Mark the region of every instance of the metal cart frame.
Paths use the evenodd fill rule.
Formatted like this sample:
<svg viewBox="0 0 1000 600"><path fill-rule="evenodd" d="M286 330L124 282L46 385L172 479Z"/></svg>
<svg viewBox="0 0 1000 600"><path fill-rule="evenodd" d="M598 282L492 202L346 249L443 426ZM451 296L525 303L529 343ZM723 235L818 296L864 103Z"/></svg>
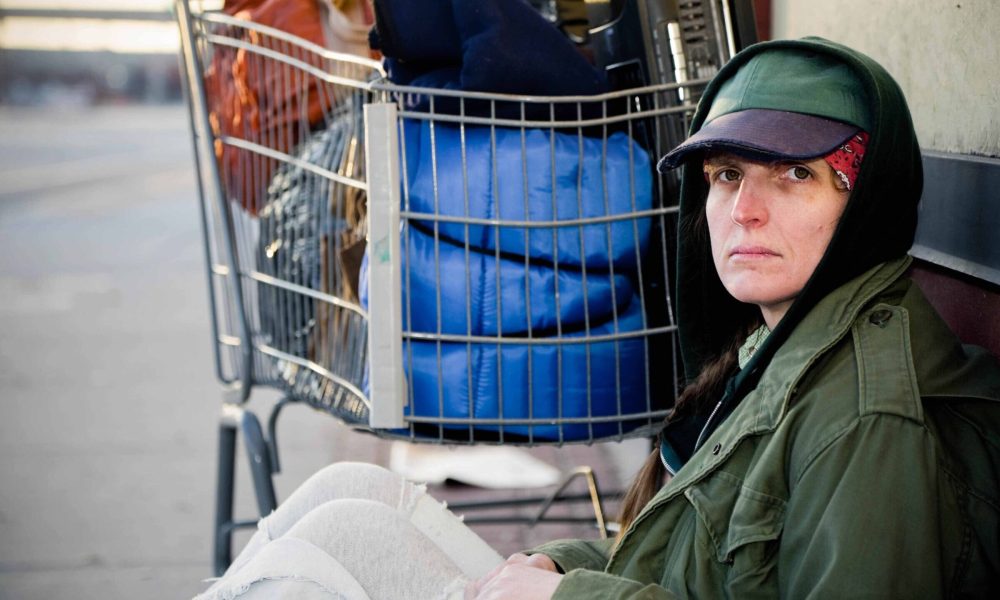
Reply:
<svg viewBox="0 0 1000 600"><path fill-rule="evenodd" d="M199 192L216 375L223 384L215 520L214 566L220 575L230 561L232 531L256 523L232 518L237 434L243 437L260 516L278 506L272 478L279 468L275 425L284 406L301 401L378 436L427 443L565 444L642 437L654 434L678 385L668 255L675 231L674 176L652 176L649 207L637 207L636 178L665 147L682 139L704 78L583 97L523 97L405 87L387 82L378 61L334 52L278 30L213 12L192 13L188 0L176 1ZM448 331L444 325L452 315L442 314L440 256L444 244L463 254L468 274L471 256L494 265L511 263L523 273L525 303L531 305L530 278L539 261L526 250L533 232L553 243L544 274L582 276L583 317L579 323L563 322L559 283L555 283L555 328L505 332L501 301L496 299L497 331L473 331L469 299L464 331ZM453 215L438 209L440 137L453 132L461 149L460 171L468 188L468 134L488 132L495 184L498 131L520 135L525 211L521 217L470 214ZM506 349L523 347L527 353L527 415L506 416L503 400L526 395L518 390L504 392L502 376L496 378L498 414L480 416L471 398L468 414L448 414L444 407L442 349L495 349L497 369L502 373ZM556 182L556 141L579 145L579 172L595 147L606 212L594 215L583 211L583 175L576 182L578 214L540 218L528 215L526 138L541 132L551 151L551 180ZM287 127L244 135L221 126L206 88L214 58L226 53L233 62L224 65L273 83L264 92L290 90L301 95L278 107L261 107L262 120L291 115ZM341 293L349 278L328 258L344 250L328 231L342 233L345 216L322 202L303 208L307 224L290 230L293 210L278 211L275 198L307 193L311 196L365 194L365 213L352 233L368 238L368 305ZM411 234L431 240L438 287L434 325L420 329L411 313L414 266L403 267L401 257L410 256ZM633 256L601 265L567 264L560 243L564 234L574 235L583 256L585 239L613 240L613 232L632 231ZM573 472L551 496L517 501L542 503L538 516L518 522L541 520L556 499L590 500L601 535L608 530L594 473L585 467ZM429 131L433 208L415 206L407 135ZM437 413L418 414L414 394L414 346L436 349ZM547 374L531 371L536 352L555 351L557 413L534 415L533 383ZM625 161L631 210L612 210L609 203L610 151L612 137ZM563 398L564 356L571 348L584 349L586 390ZM640 363L621 349L630 344L642 358L640 387L645 396L637 408L623 409L624 369ZM613 361L615 409L600 408L590 372L600 360ZM265 426L246 404L254 385L280 388L286 395L272 407ZM352 141L349 152L339 146L333 163L309 160L301 153L319 143L323 130ZM639 325L624 326L625 302L616 297L620 279L641 307ZM598 330L591 302L601 285L611 290L605 330ZM652 355L670 351L671 372L655 388ZM521 232L526 249L520 256L499 241L508 232ZM308 123L306 104L320 97L322 123ZM578 476L587 480L587 494L564 495L565 487ZM476 248L472 229L494 240ZM564 414L564 407L583 403L582 412ZM496 290L503 291L499 266L495 266ZM301 186L318 180L322 193ZM325 220L320 226L307 219L320 213ZM472 366L464 374L472 387Z"/></svg>

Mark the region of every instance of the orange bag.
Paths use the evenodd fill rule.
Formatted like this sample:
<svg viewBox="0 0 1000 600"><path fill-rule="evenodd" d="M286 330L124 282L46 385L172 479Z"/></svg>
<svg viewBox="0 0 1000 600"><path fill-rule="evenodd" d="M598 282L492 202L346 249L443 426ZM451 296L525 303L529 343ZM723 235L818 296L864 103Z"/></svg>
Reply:
<svg viewBox="0 0 1000 600"><path fill-rule="evenodd" d="M276 61L247 50L216 45L210 66L205 75L206 90L210 107L210 123L216 136L231 136L288 154L331 109L337 97L331 85L294 68L285 68ZM366 0L359 1L348 16L338 10L350 3L340 2L334 7L321 0L226 0L222 11L235 17L276 28L319 45L343 52L367 53L366 32L371 19ZM227 196L256 216L277 161L258 153L227 145L217 138L215 150ZM298 52L287 43L272 36L241 28L238 35L255 47L268 48L292 56L324 71L324 59L307 52ZM367 24L350 23L348 17L363 19ZM238 34L231 31L226 34L232 38Z"/></svg>

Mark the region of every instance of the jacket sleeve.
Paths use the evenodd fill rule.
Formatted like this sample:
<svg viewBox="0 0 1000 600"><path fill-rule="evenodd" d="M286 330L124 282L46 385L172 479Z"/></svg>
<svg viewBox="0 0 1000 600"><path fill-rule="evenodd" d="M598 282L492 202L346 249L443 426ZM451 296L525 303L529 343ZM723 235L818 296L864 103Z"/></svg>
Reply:
<svg viewBox="0 0 1000 600"><path fill-rule="evenodd" d="M544 554L555 562L563 573L568 573L575 569L587 569L595 571L605 571L615 539L597 540L563 539L549 542L526 551L525 554Z"/></svg>
<svg viewBox="0 0 1000 600"><path fill-rule="evenodd" d="M660 586L653 584L646 584L611 574L583 569L577 569L567 573L557 588L551 600L673 600L677 598L673 593Z"/></svg>
<svg viewBox="0 0 1000 600"><path fill-rule="evenodd" d="M529 554L541 553L551 557L566 575L553 595L553 600L670 600L677 597L660 586L642 583L604 572L614 543L613 539L606 540L558 540L541 545L525 552Z"/></svg>
<svg viewBox="0 0 1000 600"><path fill-rule="evenodd" d="M940 478L937 452L933 437L922 423L907 417L885 414L870 414L856 420L829 440L819 441L796 475L794 463L778 560L779 587L783 598L843 597L944 597L944 579L954 567L941 558L949 524L942 521L939 492Z"/></svg>

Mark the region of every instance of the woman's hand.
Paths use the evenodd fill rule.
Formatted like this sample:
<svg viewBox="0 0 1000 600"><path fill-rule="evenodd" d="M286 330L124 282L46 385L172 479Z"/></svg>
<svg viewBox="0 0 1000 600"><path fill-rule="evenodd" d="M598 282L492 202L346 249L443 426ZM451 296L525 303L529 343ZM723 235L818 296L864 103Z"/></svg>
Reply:
<svg viewBox="0 0 1000 600"><path fill-rule="evenodd" d="M510 556L505 562L479 580L468 585L465 595L467 600L500 600L504 599L531 600L550 600L562 577L552 559L543 554L527 555L518 553Z"/></svg>

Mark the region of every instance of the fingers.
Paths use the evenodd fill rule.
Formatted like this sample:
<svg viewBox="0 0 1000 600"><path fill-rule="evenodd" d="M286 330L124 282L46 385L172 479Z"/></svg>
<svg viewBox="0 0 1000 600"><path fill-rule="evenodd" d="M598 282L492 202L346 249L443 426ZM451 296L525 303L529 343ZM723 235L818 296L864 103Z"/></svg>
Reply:
<svg viewBox="0 0 1000 600"><path fill-rule="evenodd" d="M467 586L465 592L465 599L470 600L484 596L493 597L500 591L505 590L509 591L512 584L508 579L514 582L521 582L525 577L525 569L540 570L558 574L558 568L551 558L543 554L536 554L529 556L522 553L515 553L485 576ZM530 570L526 572L530 576ZM533 579L528 577L529 582Z"/></svg>
<svg viewBox="0 0 1000 600"><path fill-rule="evenodd" d="M556 564L550 557L544 554L534 554L526 558L525 565L558 573L559 572Z"/></svg>
<svg viewBox="0 0 1000 600"><path fill-rule="evenodd" d="M515 553L508 557L505 562L501 563L488 573L482 577L468 585L465 592L466 599L475 598L487 583L498 575L503 569L509 565L526 563L530 557L522 553Z"/></svg>
<svg viewBox="0 0 1000 600"><path fill-rule="evenodd" d="M550 600L563 576L547 570L529 566L526 561L513 564L506 564L499 574L484 584L474 597L478 600Z"/></svg>

